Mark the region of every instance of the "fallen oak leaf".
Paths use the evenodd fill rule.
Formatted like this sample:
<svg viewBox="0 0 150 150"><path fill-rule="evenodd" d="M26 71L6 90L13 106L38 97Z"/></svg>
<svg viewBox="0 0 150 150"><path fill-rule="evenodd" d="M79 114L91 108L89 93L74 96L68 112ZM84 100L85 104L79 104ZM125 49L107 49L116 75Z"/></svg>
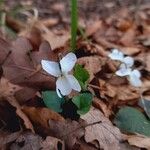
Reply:
<svg viewBox="0 0 150 150"><path fill-rule="evenodd" d="M142 135L125 135L125 139L127 140L129 144L140 148L144 148L148 150L150 150L150 138Z"/></svg>
<svg viewBox="0 0 150 150"><path fill-rule="evenodd" d="M84 122L83 121L80 123L76 121L66 120L63 122L59 121L49 120L49 128L52 134L52 135L65 141L65 145L66 143L67 148L72 149L74 145L77 141L77 139L80 139L84 134L84 126L86 126Z"/></svg>
<svg viewBox="0 0 150 150"><path fill-rule="evenodd" d="M21 133L20 131L13 133L11 133L3 132L1 130L0 135L0 149L1 149L7 144L14 141L15 140L16 140Z"/></svg>
<svg viewBox="0 0 150 150"><path fill-rule="evenodd" d="M105 117L109 117L112 113L112 112L108 107L103 101L96 97L95 96L92 102L93 106L98 109L100 110L104 113Z"/></svg>
<svg viewBox="0 0 150 150"><path fill-rule="evenodd" d="M105 81L101 80L99 80L100 90L100 94L101 96L106 98L108 97L113 98L115 97L119 100L116 100L120 102L119 103L123 104L129 102L135 102L140 96L139 91L135 88L129 85L118 85L118 86L107 83Z"/></svg>
<svg viewBox="0 0 150 150"><path fill-rule="evenodd" d="M85 133L84 137L86 142L91 143L93 143L95 140L98 141L99 145L98 149L99 148L101 148L105 150L110 150L114 149L115 150L119 150L120 148L120 147L119 143L123 140L122 135L120 131L117 127L113 126L111 122L105 117L104 116L99 110L92 107L91 110L85 115L80 117L84 120L89 124L94 124L90 126L87 126L85 129Z"/></svg>
<svg viewBox="0 0 150 150"><path fill-rule="evenodd" d="M22 134L14 141L16 142L14 142L8 147L12 150L16 150L21 149L28 150L32 149L37 150L41 149L42 145L41 144L43 140L41 139L43 138L38 135L28 131L29 132L22 132Z"/></svg>
<svg viewBox="0 0 150 150"><path fill-rule="evenodd" d="M21 107L20 104L19 104L14 96L9 96L8 95L7 100L10 104L16 108L16 113L24 122L25 127L28 129L29 129L34 133L35 132L31 122L30 121L25 113L23 112Z"/></svg>
<svg viewBox="0 0 150 150"><path fill-rule="evenodd" d="M26 127L26 128L30 129L34 132L33 126L32 125L30 121L26 115L22 112L20 104L19 104L14 96L16 92L20 90L22 88L18 86L11 83L6 79L3 76L0 80L0 100L7 100L10 104L16 108L16 112L18 116L21 116L19 117L23 120Z"/></svg>
<svg viewBox="0 0 150 150"><path fill-rule="evenodd" d="M40 125L45 128L49 128L48 120L49 121L51 119L57 121L64 122L64 118L62 116L55 112L47 108L41 108L43 107L38 108L34 107L23 106L22 109L25 114L30 118L30 120L36 124Z"/></svg>
<svg viewBox="0 0 150 150"><path fill-rule="evenodd" d="M129 56L134 55L135 55L141 52L141 49L136 47L122 47L120 48L123 53L127 55L131 55Z"/></svg>
<svg viewBox="0 0 150 150"><path fill-rule="evenodd" d="M36 89L40 88L52 88L52 90L55 86L54 81L56 80L52 77L48 76L43 72L39 71L37 73L36 69L39 64L40 64L42 58L43 59L56 59L57 56L51 51L50 45L46 42L42 43L40 47L39 51L30 51L32 50L32 46L29 41L25 38L18 38L17 40L12 47L12 52L10 57L8 58L11 60L11 64L6 61L3 66L4 74L5 77L9 79L13 83L32 88ZM30 77L31 78L27 78L33 73L35 74Z"/></svg>
<svg viewBox="0 0 150 150"><path fill-rule="evenodd" d="M6 78L2 77L0 80L0 100L4 98L7 98L8 96L12 96L18 91L22 89L20 86L16 85L13 84L9 82Z"/></svg>
<svg viewBox="0 0 150 150"><path fill-rule="evenodd" d="M58 150L60 147L61 150L65 150L65 146L63 141L57 138L49 136L48 135L44 141L42 141L41 146L42 144L42 149L45 150L50 150L48 149L54 150Z"/></svg>
<svg viewBox="0 0 150 150"><path fill-rule="evenodd" d="M85 30L86 33L85 33L87 37L94 35L100 28L101 30L102 24L102 20L97 20L91 23L94 23L92 24L87 25L86 29ZM91 27L92 25L92 29Z"/></svg>

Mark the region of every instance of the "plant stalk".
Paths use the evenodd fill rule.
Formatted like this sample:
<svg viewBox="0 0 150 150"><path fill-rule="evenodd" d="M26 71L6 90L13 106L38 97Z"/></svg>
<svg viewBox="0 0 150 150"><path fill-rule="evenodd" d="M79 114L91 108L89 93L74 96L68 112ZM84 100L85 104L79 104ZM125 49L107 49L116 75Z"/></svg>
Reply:
<svg viewBox="0 0 150 150"><path fill-rule="evenodd" d="M74 52L75 52L76 48L76 43L77 33L78 21L78 17L77 4L77 0L71 0L71 51Z"/></svg>

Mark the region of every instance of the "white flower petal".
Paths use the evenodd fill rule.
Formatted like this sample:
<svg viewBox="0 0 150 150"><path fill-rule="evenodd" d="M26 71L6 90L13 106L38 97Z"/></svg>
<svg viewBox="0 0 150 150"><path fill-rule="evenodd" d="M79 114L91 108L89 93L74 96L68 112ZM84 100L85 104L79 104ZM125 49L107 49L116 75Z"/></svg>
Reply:
<svg viewBox="0 0 150 150"><path fill-rule="evenodd" d="M61 71L58 63L56 62L46 60L42 60L41 63L43 69L48 73L56 77L59 77L61 75Z"/></svg>
<svg viewBox="0 0 150 150"><path fill-rule="evenodd" d="M56 92L58 96L58 97L62 98L62 96L58 88L56 88Z"/></svg>
<svg viewBox="0 0 150 150"><path fill-rule="evenodd" d="M63 77L59 77L56 82L56 90L58 90L58 88L63 96L68 95L71 93L72 89L66 77L62 76Z"/></svg>
<svg viewBox="0 0 150 150"><path fill-rule="evenodd" d="M131 72L132 77L133 76L137 76L135 77L140 78L141 76L141 74L139 70L135 69Z"/></svg>
<svg viewBox="0 0 150 150"><path fill-rule="evenodd" d="M134 63L134 59L131 57L128 56L124 58L123 61L126 65L128 67L132 67Z"/></svg>
<svg viewBox="0 0 150 150"><path fill-rule="evenodd" d="M141 79L133 76L129 76L129 80L131 85L137 87L143 86L142 85L142 81L140 80Z"/></svg>
<svg viewBox="0 0 150 150"><path fill-rule="evenodd" d="M67 55L60 60L60 63L62 72L68 72L72 70L77 60L77 58L75 54L73 53L68 53Z"/></svg>
<svg viewBox="0 0 150 150"><path fill-rule="evenodd" d="M140 78L141 77L141 73L136 69L132 71L129 76L129 80L131 84L132 85L136 87L138 87L142 86L142 82Z"/></svg>
<svg viewBox="0 0 150 150"><path fill-rule="evenodd" d="M113 60L116 60L123 61L124 57L124 54L117 49L113 49L112 52L107 56L109 57Z"/></svg>
<svg viewBox="0 0 150 150"><path fill-rule="evenodd" d="M81 87L77 79L72 75L66 75L66 77L72 89L79 92L81 91Z"/></svg>
<svg viewBox="0 0 150 150"><path fill-rule="evenodd" d="M125 64L121 64L120 67L120 68L118 71L117 70L115 74L121 77L129 75L131 73L131 69L130 68L126 68Z"/></svg>

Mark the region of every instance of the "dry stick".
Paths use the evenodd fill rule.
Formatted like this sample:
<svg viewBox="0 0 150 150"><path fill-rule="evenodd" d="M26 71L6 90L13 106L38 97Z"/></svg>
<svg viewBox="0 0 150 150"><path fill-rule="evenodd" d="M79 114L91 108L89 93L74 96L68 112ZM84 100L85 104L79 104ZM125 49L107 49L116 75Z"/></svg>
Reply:
<svg viewBox="0 0 150 150"><path fill-rule="evenodd" d="M14 96L7 96L6 98L10 104L16 108L16 113L19 117L23 119L25 126L27 129L31 129L32 132L35 133L34 129L31 122L24 112L21 110L21 107Z"/></svg>
<svg viewBox="0 0 150 150"><path fill-rule="evenodd" d="M89 86L96 89L100 90L100 87L92 84L88 84L88 86Z"/></svg>

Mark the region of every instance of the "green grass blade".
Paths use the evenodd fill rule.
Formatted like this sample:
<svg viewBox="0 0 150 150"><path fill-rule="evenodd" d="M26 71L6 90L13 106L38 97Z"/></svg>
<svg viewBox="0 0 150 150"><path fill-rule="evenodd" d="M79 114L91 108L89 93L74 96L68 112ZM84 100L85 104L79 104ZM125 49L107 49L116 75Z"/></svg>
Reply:
<svg viewBox="0 0 150 150"><path fill-rule="evenodd" d="M71 51L73 51L73 53L76 49L76 42L77 32L78 20L78 16L77 12L78 14L77 7L77 0L71 0Z"/></svg>

